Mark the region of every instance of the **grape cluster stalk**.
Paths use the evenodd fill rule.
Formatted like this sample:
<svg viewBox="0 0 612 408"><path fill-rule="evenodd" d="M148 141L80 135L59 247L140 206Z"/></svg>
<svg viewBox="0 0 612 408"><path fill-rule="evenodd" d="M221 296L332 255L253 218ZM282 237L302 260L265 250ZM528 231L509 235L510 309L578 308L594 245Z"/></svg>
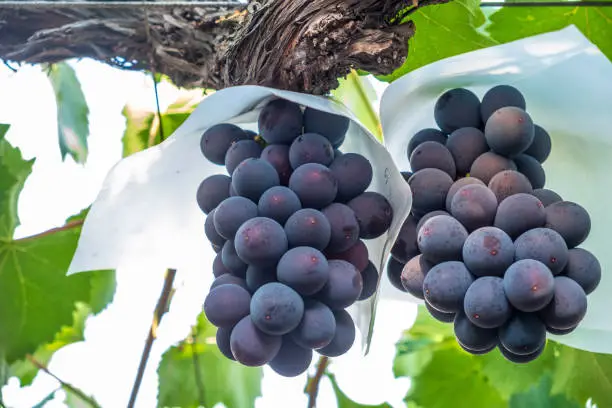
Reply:
<svg viewBox="0 0 612 408"><path fill-rule="evenodd" d="M434 118L438 127L422 129L410 138L407 149L410 171L401 172L413 192L413 206L399 233L386 266L386 273L394 287L424 301L428 311L436 320L453 324L457 344L470 354L485 354L497 348L508 361L526 364L540 356L546 345L547 333L566 336L577 328L587 313L587 296L597 289L601 279L601 266L595 255L580 246L587 238L591 228L591 219L586 209L574 202L565 200L556 192L545 188L546 174L542 165L551 154L553 141L545 129L534 122L527 110L525 96L511 85L498 85L488 90L481 100L470 89L456 88L444 92L434 104Z"/></svg>
<svg viewBox="0 0 612 408"><path fill-rule="evenodd" d="M202 181L196 192L197 203L206 216L204 232L216 254L212 267L215 278L203 306L208 320L217 327L216 340L219 350L228 358L246 366L268 365L281 376L292 377L305 372L311 363L314 352L327 357L336 357L346 353L357 338L355 324L346 309L355 303L369 298L375 293L380 274L371 261L365 241L380 237L388 231L394 216L393 207L383 195L369 190L373 177L373 167L367 158L359 154L340 151L350 125L347 118L299 105L284 99L275 99L264 106L258 117L258 132L249 131L231 123L221 123L208 128L201 137L201 151L206 160L225 168L226 172L209 176Z"/></svg>

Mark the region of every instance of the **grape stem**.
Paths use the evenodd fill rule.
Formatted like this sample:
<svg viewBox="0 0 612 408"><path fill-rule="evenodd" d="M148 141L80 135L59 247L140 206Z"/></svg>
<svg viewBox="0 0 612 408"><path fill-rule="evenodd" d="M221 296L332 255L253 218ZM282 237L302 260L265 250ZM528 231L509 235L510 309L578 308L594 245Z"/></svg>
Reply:
<svg viewBox="0 0 612 408"><path fill-rule="evenodd" d="M306 386L305 391L308 395L308 408L316 408L316 401L319 389L320 382L324 374L329 363L329 358L325 356L321 356L317 363L317 368L314 376L311 377L309 376Z"/></svg>
<svg viewBox="0 0 612 408"><path fill-rule="evenodd" d="M150 354L154 340L157 336L157 329L163 316L167 311L171 299L173 283L176 275L176 269L167 269L165 276L164 284L155 309L153 318L142 354L137 373L132 389L127 408L132 408L134 407Z"/></svg>
<svg viewBox="0 0 612 408"><path fill-rule="evenodd" d="M50 371L47 366L33 357L31 354L26 355L26 359L40 370L53 378L60 383L61 387L65 389L79 398L84 402L88 404L93 408L101 408L101 406L97 403L93 397L89 396L83 391L72 385L64 381Z"/></svg>

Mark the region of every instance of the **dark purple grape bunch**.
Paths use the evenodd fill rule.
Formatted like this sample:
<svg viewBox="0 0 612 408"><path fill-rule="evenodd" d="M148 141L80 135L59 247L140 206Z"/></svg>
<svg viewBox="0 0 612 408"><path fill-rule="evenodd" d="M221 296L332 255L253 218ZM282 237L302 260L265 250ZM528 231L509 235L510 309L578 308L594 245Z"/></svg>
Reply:
<svg viewBox="0 0 612 408"><path fill-rule="evenodd" d="M550 135L527 114L525 97L513 86L501 85L490 89L481 100L469 90L460 88L447 91L436 102L433 115L440 129L424 129L414 135L407 146L411 172L402 172L413 192L413 208L401 229L387 264L387 274L394 287L423 300L430 315L443 322L453 323L457 343L470 354L485 354L497 347L505 358L518 364L535 360L544 350L547 333L564 336L577 328L587 312L587 296L598 287L601 277L601 265L593 254L578 246L586 240L591 228L590 216L584 208L545 188L545 173L541 164L550 156L552 145Z"/></svg>
<svg viewBox="0 0 612 408"><path fill-rule="evenodd" d="M393 219L393 209L385 196L368 190L373 178L373 167L367 158L359 154L339 152L349 127L348 118L300 106L284 99L275 99L264 106L258 118L258 135L227 123L215 125L203 133L200 149L209 161L226 167L227 174L212 175L202 182L197 192L197 203L206 216L204 232L217 254L212 265L215 278L204 304L204 312L211 323L218 327L216 341L220 350L226 357L247 366L261 366L267 364L280 375L291 377L305 372L312 361L314 351L329 357L341 356L351 348L356 338L356 328L347 308L356 302L368 299L376 292L379 274L369 257L365 240L378 238L387 232Z"/></svg>

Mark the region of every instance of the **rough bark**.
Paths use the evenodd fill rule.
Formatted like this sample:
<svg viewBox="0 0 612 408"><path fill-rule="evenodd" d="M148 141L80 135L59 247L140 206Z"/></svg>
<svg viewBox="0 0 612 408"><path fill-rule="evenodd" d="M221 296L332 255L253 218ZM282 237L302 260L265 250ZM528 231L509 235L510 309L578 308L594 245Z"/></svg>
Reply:
<svg viewBox="0 0 612 408"><path fill-rule="evenodd" d="M256 84L316 94L325 93L337 86L337 78L346 75L352 68L364 70L374 74L389 74L404 62L408 54L408 41L416 29L411 21L399 24L399 12L404 17L421 7L450 0L422 0L418 3L404 0L264 0L224 7L120 8L56 8L0 9L0 60L23 63L51 63L73 58L89 57L121 68L140 70L146 69L165 74L178 86L220 89L229 86L245 84Z"/></svg>

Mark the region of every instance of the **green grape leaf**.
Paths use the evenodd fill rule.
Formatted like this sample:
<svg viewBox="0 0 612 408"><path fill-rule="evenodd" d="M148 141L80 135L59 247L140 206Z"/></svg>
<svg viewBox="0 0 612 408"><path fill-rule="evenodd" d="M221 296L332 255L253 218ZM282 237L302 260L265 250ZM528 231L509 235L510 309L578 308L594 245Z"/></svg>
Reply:
<svg viewBox="0 0 612 408"><path fill-rule="evenodd" d="M391 82L416 69L439 60L456 55L495 45L496 41L477 30L485 24L485 17L479 6L480 0L455 0L445 4L433 5L419 9L408 17L416 26L416 33L409 41L408 57L402 66L389 75L376 77L384 82Z"/></svg>
<svg viewBox="0 0 612 408"><path fill-rule="evenodd" d="M327 376L332 384L333 389L337 400L337 408L392 408L389 404L385 403L377 405L365 405L357 403L349 398L340 388L334 375L329 373L324 374Z"/></svg>
<svg viewBox="0 0 612 408"><path fill-rule="evenodd" d="M60 151L64 159L69 153L76 162L82 164L87 160L88 151L87 138L89 134L89 109L79 81L73 68L65 62L53 64L48 67L48 76L54 90L57 104L57 120Z"/></svg>
<svg viewBox="0 0 612 408"><path fill-rule="evenodd" d="M88 305L95 298L93 309L101 310L114 291L114 277L103 277L110 271L96 271L91 274L78 274L69 277L65 275L75 250L80 233L80 224L76 223L67 228L61 228L13 241L14 231L18 224L17 211L17 200L25 180L31 172L33 161L24 161L19 150L13 147L5 140L0 140L0 232L0 286L4 291L0 301L0 344L7 363L11 364L34 352L41 346L53 341L62 328L72 326L74 322L73 313L78 301Z"/></svg>
<svg viewBox="0 0 612 408"><path fill-rule="evenodd" d="M165 352L158 368L159 383L158 394L158 407L179 407L184 408L211 407L218 403L223 403L226 408L232 408L253 407L255 399L261 395L262 368L247 367L226 358L218 349L215 342L216 329L201 312L198 318L194 338L188 338ZM201 385L197 384L201 379Z"/></svg>
<svg viewBox="0 0 612 408"><path fill-rule="evenodd" d="M505 7L497 11L490 16L491 23L486 29L494 40L503 43L551 31L559 30L569 25L574 25L612 61L612 7L584 7L570 6L568 7Z"/></svg>
<svg viewBox="0 0 612 408"><path fill-rule="evenodd" d="M8 131L11 125L5 124L0 123L0 140L4 140L3 139L5 135Z"/></svg>
<svg viewBox="0 0 612 408"><path fill-rule="evenodd" d="M552 381L549 375L541 378L541 381L530 387L526 387L527 391L526 391L512 395L509 401L509 408L579 408L582 406L574 401L569 400L563 395L551 395Z"/></svg>
<svg viewBox="0 0 612 408"><path fill-rule="evenodd" d="M594 403L601 408L612 406L612 355L593 353L557 344L558 362L553 378L552 394L563 393L584 406L588 399L592 398Z"/></svg>

